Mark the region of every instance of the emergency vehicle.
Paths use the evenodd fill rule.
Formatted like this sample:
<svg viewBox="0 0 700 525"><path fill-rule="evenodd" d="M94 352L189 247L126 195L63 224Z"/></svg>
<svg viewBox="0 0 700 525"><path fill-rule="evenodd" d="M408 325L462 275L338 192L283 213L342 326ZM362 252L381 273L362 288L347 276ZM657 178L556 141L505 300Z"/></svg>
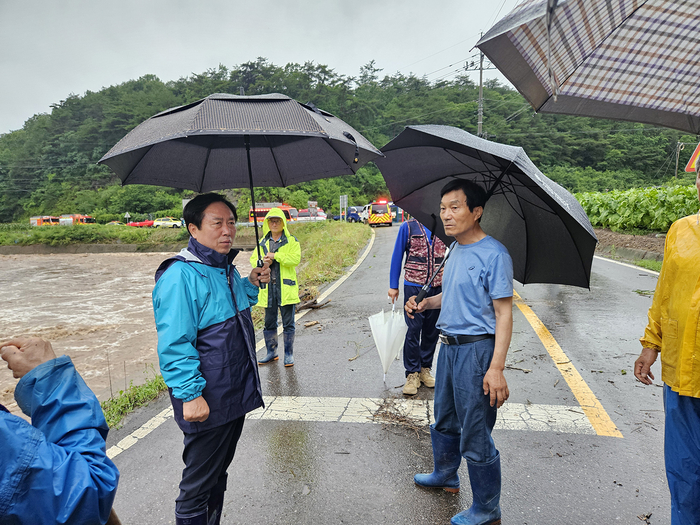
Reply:
<svg viewBox="0 0 700 525"><path fill-rule="evenodd" d="M59 225L59 217L51 216L34 216L30 218L30 225L33 226L56 225Z"/></svg>
<svg viewBox="0 0 700 525"><path fill-rule="evenodd" d="M363 221L371 226L385 225L392 226L392 215L390 210L388 201L384 198L367 205L363 211Z"/></svg>
<svg viewBox="0 0 700 525"><path fill-rule="evenodd" d="M298 213L297 209L286 204L272 203L257 203L255 209L251 208L249 212L249 222L251 223L255 222L262 223L268 212L273 208L277 208L281 209L287 221L296 221Z"/></svg>
<svg viewBox="0 0 700 525"><path fill-rule="evenodd" d="M95 224L96 220L92 217L88 215L74 214L65 214L60 216L59 220L59 224L68 226L82 224Z"/></svg>

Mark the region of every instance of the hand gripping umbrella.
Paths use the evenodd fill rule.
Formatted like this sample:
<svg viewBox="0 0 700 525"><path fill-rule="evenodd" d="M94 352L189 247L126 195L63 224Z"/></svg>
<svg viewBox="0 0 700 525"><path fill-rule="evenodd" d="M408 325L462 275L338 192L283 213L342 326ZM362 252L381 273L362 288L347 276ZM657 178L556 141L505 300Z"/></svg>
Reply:
<svg viewBox="0 0 700 525"><path fill-rule="evenodd" d="M700 45L697 33L700 22L700 5L698 0L534 0L520 4L486 33L477 44L481 50L527 100L536 111L616 119L664 126L696 134L700 134L700 93L697 88Z"/></svg>
<svg viewBox="0 0 700 525"><path fill-rule="evenodd" d="M119 176L123 184L144 184L165 186L204 192L230 188L250 187L252 206L256 203L253 187L284 186L329 177L354 174L365 163L382 155L371 143L345 122L311 104L303 105L284 95L239 96L227 94L213 94L199 101L159 113L140 124L119 141L99 162L108 166ZM258 262L262 265L257 227Z"/></svg>
<svg viewBox="0 0 700 525"><path fill-rule="evenodd" d="M424 125L408 127L382 149L385 157L375 161L382 173L395 204L408 212L447 244L454 240L445 234L439 215L440 191L445 184L455 178L469 179L483 186L487 192L488 199L481 222L484 231L505 245L513 261L515 279L522 283L552 283L589 287L591 266L597 239L582 207L570 193L543 175L526 155L522 148L500 144L476 137L460 129L448 126Z"/></svg>

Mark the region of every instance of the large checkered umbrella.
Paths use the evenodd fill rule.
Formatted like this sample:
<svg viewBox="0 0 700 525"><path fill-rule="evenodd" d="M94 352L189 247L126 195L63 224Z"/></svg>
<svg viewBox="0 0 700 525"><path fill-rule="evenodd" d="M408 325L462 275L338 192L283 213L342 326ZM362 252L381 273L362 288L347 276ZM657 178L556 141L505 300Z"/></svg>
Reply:
<svg viewBox="0 0 700 525"><path fill-rule="evenodd" d="M488 31L476 45L528 101L536 111L616 119L660 125L700 135L700 8L699 0L525 0Z"/></svg>

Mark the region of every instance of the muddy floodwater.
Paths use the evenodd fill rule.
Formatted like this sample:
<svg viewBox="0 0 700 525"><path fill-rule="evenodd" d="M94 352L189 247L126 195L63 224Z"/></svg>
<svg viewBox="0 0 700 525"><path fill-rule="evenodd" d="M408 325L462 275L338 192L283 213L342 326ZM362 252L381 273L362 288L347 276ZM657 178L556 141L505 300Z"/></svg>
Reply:
<svg viewBox="0 0 700 525"><path fill-rule="evenodd" d="M151 299L155 271L161 262L168 257L168 253L116 253L102 254L0 255L0 285L2 292L2 305L0 317L0 342L19 335L35 335L51 340L56 355L69 355L79 372L101 401L122 390L131 382L139 385L158 372L157 341ZM20 412L13 399L15 380L4 362L0 362L0 402L15 413ZM247 276L250 270L249 252L241 252L234 261L242 275Z"/></svg>

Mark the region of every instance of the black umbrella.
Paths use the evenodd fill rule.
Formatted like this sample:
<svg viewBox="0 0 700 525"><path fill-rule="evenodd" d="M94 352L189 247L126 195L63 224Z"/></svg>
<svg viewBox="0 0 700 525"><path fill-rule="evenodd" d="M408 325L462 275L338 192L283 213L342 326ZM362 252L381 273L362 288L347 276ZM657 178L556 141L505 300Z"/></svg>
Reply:
<svg viewBox="0 0 700 525"><path fill-rule="evenodd" d="M250 187L252 204L255 205L253 180L258 187L283 186L334 176L350 175L367 162L383 154L347 123L311 105L303 105L284 95L239 96L227 94L214 94L196 102L159 113L137 126L115 145L99 162L108 165L121 179L123 184L145 184L187 189L204 192L229 188Z"/></svg>
<svg viewBox="0 0 700 525"><path fill-rule="evenodd" d="M483 186L489 196L481 222L484 231L505 245L513 259L515 279L522 283L553 283L589 287L591 266L597 239L583 208L569 192L543 175L527 156L522 148L491 142L450 126L425 125L408 127L382 149L385 158L375 160L385 179L395 204L408 212L448 244L453 239L445 235L439 215L440 189L453 178L469 179Z"/></svg>

